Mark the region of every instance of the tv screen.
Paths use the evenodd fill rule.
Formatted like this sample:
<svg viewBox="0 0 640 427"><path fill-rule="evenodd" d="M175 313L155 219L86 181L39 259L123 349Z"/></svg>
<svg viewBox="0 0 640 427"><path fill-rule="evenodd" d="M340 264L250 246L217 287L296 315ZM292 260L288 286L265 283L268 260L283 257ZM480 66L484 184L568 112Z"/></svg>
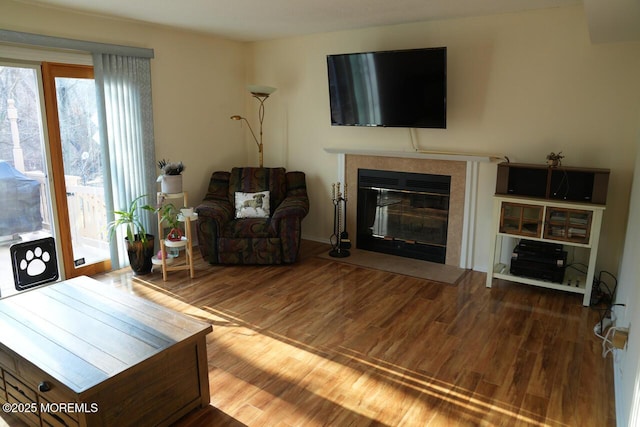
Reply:
<svg viewBox="0 0 640 427"><path fill-rule="evenodd" d="M446 47L329 55L327 57L331 118L332 125L341 126L369 126L427 128L446 128Z"/></svg>

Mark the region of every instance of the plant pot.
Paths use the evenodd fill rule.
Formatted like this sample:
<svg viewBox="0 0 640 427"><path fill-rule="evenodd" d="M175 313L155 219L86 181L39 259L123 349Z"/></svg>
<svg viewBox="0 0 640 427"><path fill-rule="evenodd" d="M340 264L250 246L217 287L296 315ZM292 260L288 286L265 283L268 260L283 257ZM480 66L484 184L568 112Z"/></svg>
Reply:
<svg viewBox="0 0 640 427"><path fill-rule="evenodd" d="M181 241L184 234L180 228L172 228L167 235L167 239L173 241Z"/></svg>
<svg viewBox="0 0 640 427"><path fill-rule="evenodd" d="M182 175L163 175L161 182L161 192L167 194L174 194L182 192Z"/></svg>
<svg viewBox="0 0 640 427"><path fill-rule="evenodd" d="M142 275L150 273L152 268L152 259L154 255L154 245L155 243L153 235L147 234L147 240L144 244L141 240L135 240L131 243L125 236L127 251L131 268L135 275Z"/></svg>

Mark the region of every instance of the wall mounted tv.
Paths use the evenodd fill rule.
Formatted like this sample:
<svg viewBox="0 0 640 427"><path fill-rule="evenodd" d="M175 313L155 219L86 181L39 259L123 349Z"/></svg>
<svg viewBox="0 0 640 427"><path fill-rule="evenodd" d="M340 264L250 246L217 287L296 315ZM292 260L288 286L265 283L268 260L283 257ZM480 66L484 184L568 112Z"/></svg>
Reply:
<svg viewBox="0 0 640 427"><path fill-rule="evenodd" d="M368 126L426 128L446 128L447 60L447 47L328 55L327 59L331 117L331 124L337 126Z"/></svg>

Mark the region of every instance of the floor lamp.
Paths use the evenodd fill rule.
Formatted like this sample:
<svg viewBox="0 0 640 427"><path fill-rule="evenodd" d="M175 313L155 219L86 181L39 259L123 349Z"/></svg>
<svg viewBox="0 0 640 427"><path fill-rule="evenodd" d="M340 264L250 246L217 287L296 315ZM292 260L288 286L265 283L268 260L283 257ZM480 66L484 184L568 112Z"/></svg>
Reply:
<svg viewBox="0 0 640 427"><path fill-rule="evenodd" d="M230 117L233 120L244 120L247 124L252 135L258 147L259 155L259 165L261 169L263 166L263 131L264 109L264 102L272 93L276 91L276 88L265 86L251 85L247 87L252 96L258 100L260 104L259 107L259 122L260 126L259 133L259 140L256 136L246 118L238 115L234 115Z"/></svg>

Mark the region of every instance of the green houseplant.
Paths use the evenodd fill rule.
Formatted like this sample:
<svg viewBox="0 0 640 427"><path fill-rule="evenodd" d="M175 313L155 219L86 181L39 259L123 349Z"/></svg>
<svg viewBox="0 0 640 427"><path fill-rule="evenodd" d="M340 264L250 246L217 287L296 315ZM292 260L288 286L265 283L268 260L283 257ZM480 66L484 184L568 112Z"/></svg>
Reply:
<svg viewBox="0 0 640 427"><path fill-rule="evenodd" d="M170 231L167 234L167 239L174 241L180 241L184 235L183 231L180 227L180 222L178 219L179 210L172 203L168 203L158 208L158 212L160 213L160 222L167 225Z"/></svg>
<svg viewBox="0 0 640 427"><path fill-rule="evenodd" d="M136 275L147 274L151 272L152 264L152 259L154 252L155 239L153 235L148 234L141 218L143 211L155 212L154 208L148 205L141 205L141 201L148 196L144 194L134 199L129 205L127 210L118 210L114 211L115 219L108 224L109 235L112 239L117 229L122 226L126 227L126 232L125 241L130 264L132 269Z"/></svg>

